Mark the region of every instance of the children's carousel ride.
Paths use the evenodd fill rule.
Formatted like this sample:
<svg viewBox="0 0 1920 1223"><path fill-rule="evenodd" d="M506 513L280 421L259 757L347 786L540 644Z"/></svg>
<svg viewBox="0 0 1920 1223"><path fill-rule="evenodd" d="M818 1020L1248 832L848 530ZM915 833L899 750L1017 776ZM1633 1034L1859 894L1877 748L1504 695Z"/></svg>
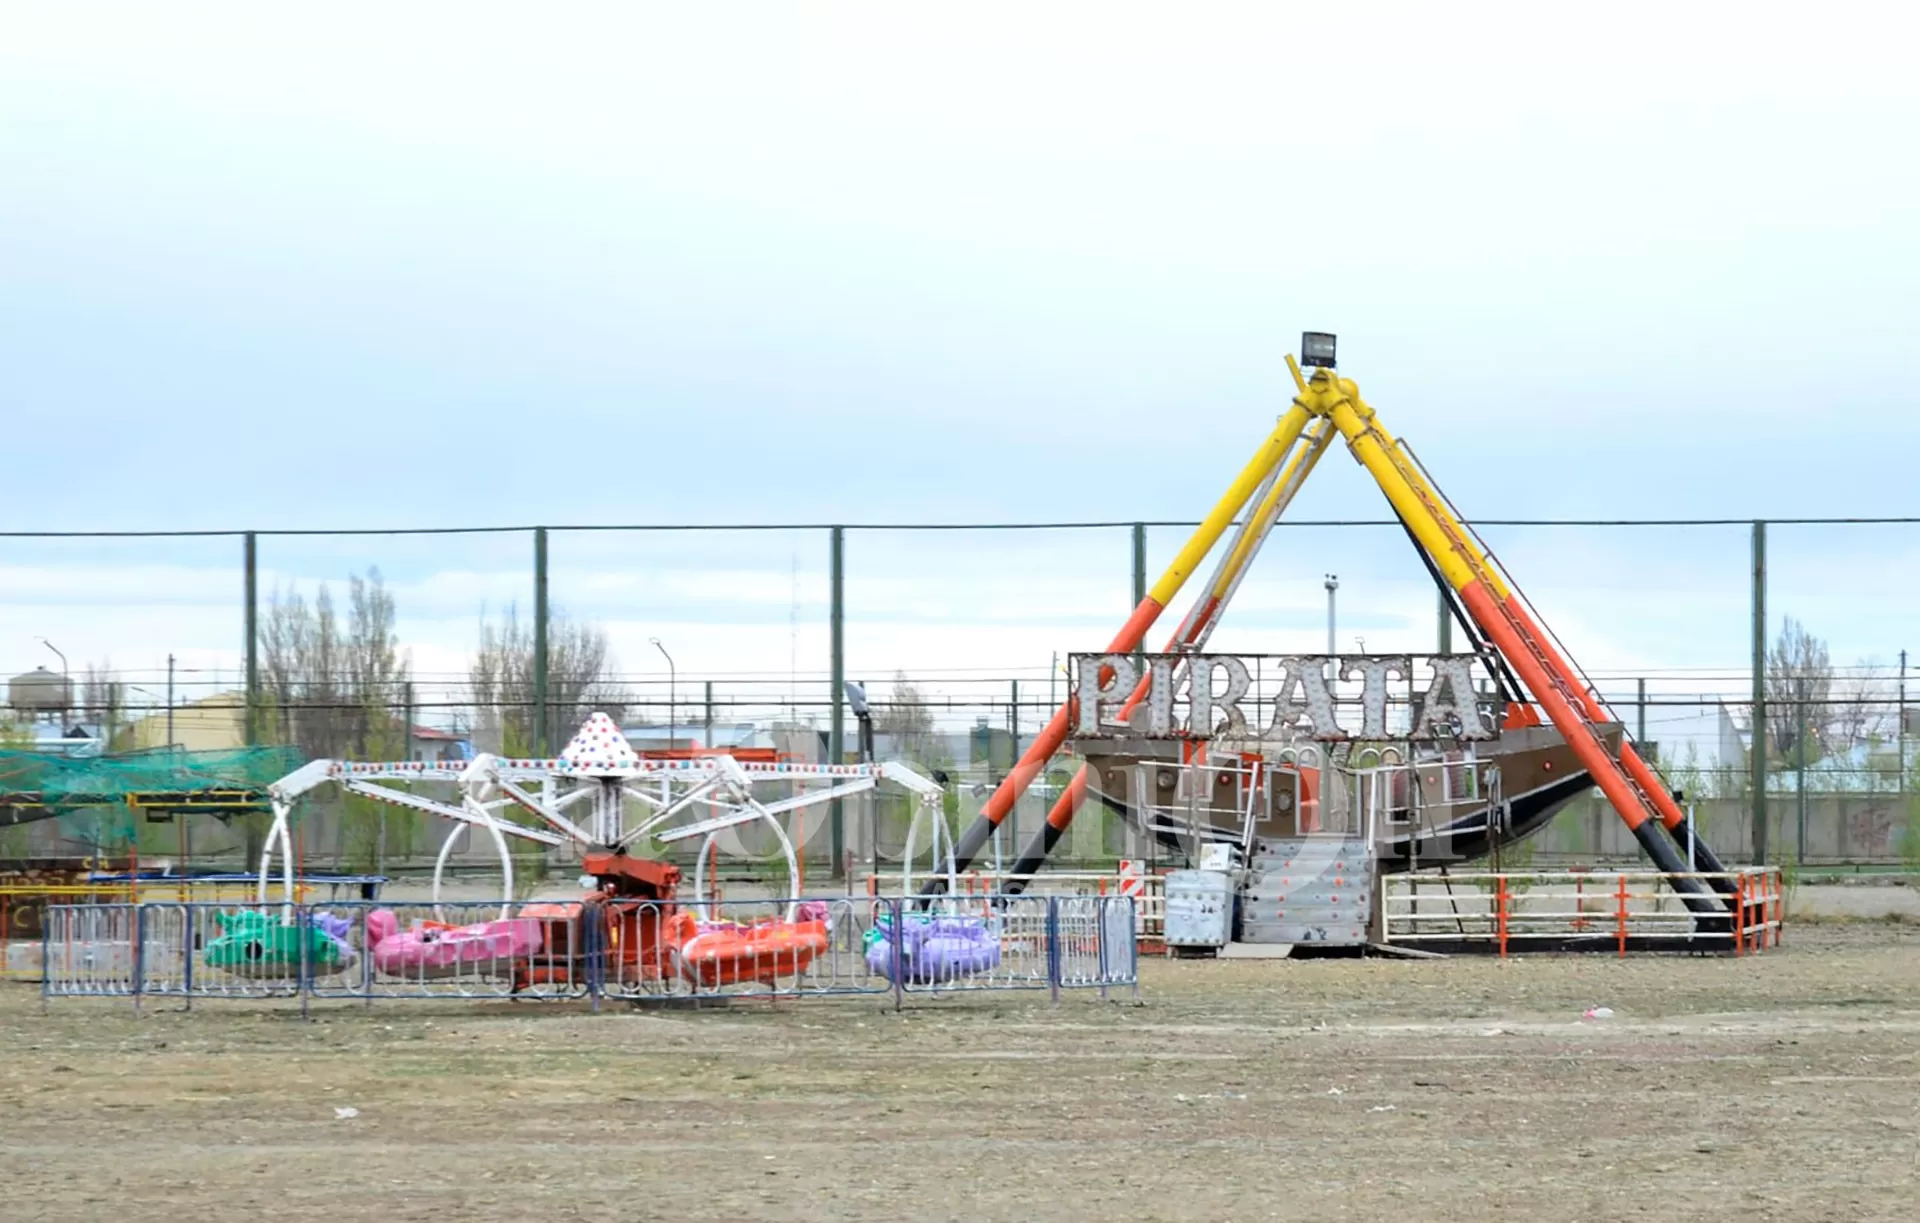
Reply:
<svg viewBox="0 0 1920 1223"><path fill-rule="evenodd" d="M365 942L377 972L422 977L510 963L517 986L578 985L594 970L608 983L637 984L676 976L704 988L799 974L828 944L824 905L797 898L801 867L789 826L807 810L892 783L916 796L920 819L940 825L940 785L899 763L829 764L743 761L722 753L667 759L642 758L605 713L592 714L556 759L514 759L485 754L463 763L314 761L268 787L275 817L258 865L259 901L266 912L277 880L284 897L279 923L293 922L292 810L302 797L327 784L362 798L445 818L452 826L436 860L432 896L438 918L448 865L458 838L480 831L498 855L502 888L497 917L469 925L417 920L404 928L390 910L374 910L366 919ZM789 882L774 916L751 921L720 920L704 892L702 875L730 832L754 823L768 828ZM576 852L587 894L576 900L515 905L512 847L517 842ZM696 897L680 901L681 867L653 854L698 838ZM451 785L456 801L397 787L428 782Z"/></svg>

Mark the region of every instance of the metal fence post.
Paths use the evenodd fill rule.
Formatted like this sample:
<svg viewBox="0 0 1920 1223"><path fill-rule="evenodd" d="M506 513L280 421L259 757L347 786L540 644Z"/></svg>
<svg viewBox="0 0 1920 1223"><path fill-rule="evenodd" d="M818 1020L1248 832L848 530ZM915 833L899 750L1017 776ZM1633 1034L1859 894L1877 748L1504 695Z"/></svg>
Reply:
<svg viewBox="0 0 1920 1223"><path fill-rule="evenodd" d="M1109 906L1112 897L1099 896L1094 899L1097 918L1096 929L1099 981L1099 996L1104 1001L1108 998L1109 964L1108 937L1111 926Z"/></svg>
<svg viewBox="0 0 1920 1223"><path fill-rule="evenodd" d="M194 992L193 974L196 948L195 943L196 926L191 900L181 903L182 915L182 974L185 1003L184 1009L191 1011Z"/></svg>
<svg viewBox="0 0 1920 1223"><path fill-rule="evenodd" d="M1011 743L1010 750L1010 761L1017 761L1021 754L1021 740L1019 716L1020 702L1019 680L1013 678L1010 682L1009 729Z"/></svg>
<svg viewBox="0 0 1920 1223"><path fill-rule="evenodd" d="M145 925L146 905L135 904L133 908L132 942L130 959L132 976L132 997L135 1010L140 1011L144 986L145 949L146 935Z"/></svg>
<svg viewBox="0 0 1920 1223"><path fill-rule="evenodd" d="M1131 528L1132 563L1131 567L1132 579L1132 606L1136 607L1145 600L1147 591L1146 525L1136 521Z"/></svg>
<svg viewBox="0 0 1920 1223"><path fill-rule="evenodd" d="M374 1000L375 973L373 952L374 946L372 938L367 933L367 918L373 907L371 902L362 901L356 909L363 953L360 960L361 989L365 997L364 1008L370 1011Z"/></svg>
<svg viewBox="0 0 1920 1223"><path fill-rule="evenodd" d="M845 528L837 525L830 527L830 706L829 757L832 765L844 764L845 661L844 650L844 550ZM830 805L830 838L832 858L831 877L841 878L845 870L845 831L842 799L834 798Z"/></svg>
<svg viewBox="0 0 1920 1223"><path fill-rule="evenodd" d="M1754 863L1764 865L1767 861L1766 782L1767 777L1766 684L1767 643L1766 586L1766 521L1756 519L1752 525L1751 546L1752 572L1751 583L1752 641L1750 782L1752 790L1752 834Z"/></svg>
<svg viewBox="0 0 1920 1223"><path fill-rule="evenodd" d="M548 543L547 527L536 527L534 533L534 608L532 676L533 702L534 755L544 759L549 754L549 713L548 708L549 660Z"/></svg>
<svg viewBox="0 0 1920 1223"><path fill-rule="evenodd" d="M258 717L259 692L257 611L258 607L257 574L257 537L255 532L247 531L243 538L244 594L244 627L245 689L244 738L247 746L257 745L259 736Z"/></svg>
<svg viewBox="0 0 1920 1223"><path fill-rule="evenodd" d="M1140 919L1138 914L1139 904L1135 898L1127 897L1127 924L1126 929L1135 935L1126 942L1129 960L1129 977L1131 982L1133 998L1138 1001L1140 994L1138 932Z"/></svg>
<svg viewBox="0 0 1920 1223"><path fill-rule="evenodd" d="M1907 674L1908 652L1903 648L1899 653L1896 723L1897 742L1899 811L1903 829L1911 829L1911 821L1908 802L1907 749ZM1910 838L1912 834L1909 830L1906 835Z"/></svg>
<svg viewBox="0 0 1920 1223"><path fill-rule="evenodd" d="M1131 526L1131 559L1132 601L1129 611L1136 610L1147 597L1147 531L1144 523L1136 522ZM1137 665L1142 663L1146 645L1144 637L1133 652Z"/></svg>
<svg viewBox="0 0 1920 1223"><path fill-rule="evenodd" d="M896 1013L904 1009L904 956L903 952L904 938L902 923L904 918L903 903L898 897L887 901L888 918L892 945L890 959L892 968L891 972Z"/></svg>
<svg viewBox="0 0 1920 1223"><path fill-rule="evenodd" d="M1048 900L1046 925L1048 954L1047 965L1051 999L1056 1006L1060 1001L1062 972L1059 942L1059 896L1050 896Z"/></svg>
<svg viewBox="0 0 1920 1223"><path fill-rule="evenodd" d="M604 990L604 965L605 932L602 916L605 910L598 906L582 905L576 917L576 937L573 941L583 952L586 966L587 988L592 1010L597 1013L600 1009Z"/></svg>
<svg viewBox="0 0 1920 1223"><path fill-rule="evenodd" d="M1807 734L1807 681L1802 677L1796 681L1795 704L1795 765L1796 865L1804 864L1807 856L1806 742Z"/></svg>
<svg viewBox="0 0 1920 1223"><path fill-rule="evenodd" d="M295 906L294 915L296 937L298 941L299 961L297 987L302 1019L310 1019L310 1006L314 983L314 967L311 956L311 911L309 906L303 904Z"/></svg>

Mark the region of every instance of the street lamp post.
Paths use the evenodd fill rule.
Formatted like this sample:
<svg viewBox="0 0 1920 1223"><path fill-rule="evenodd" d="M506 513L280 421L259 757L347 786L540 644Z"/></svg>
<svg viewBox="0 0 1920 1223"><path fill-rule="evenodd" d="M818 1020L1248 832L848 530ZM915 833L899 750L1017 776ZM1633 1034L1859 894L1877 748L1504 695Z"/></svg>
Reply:
<svg viewBox="0 0 1920 1223"><path fill-rule="evenodd" d="M1329 573L1325 578L1324 586L1327 596L1327 646L1329 677L1329 683L1336 682L1338 675L1336 632L1336 594L1339 584L1337 575Z"/></svg>
<svg viewBox="0 0 1920 1223"><path fill-rule="evenodd" d="M36 639L58 656L62 664L63 692L65 701L72 701L72 694L70 669L67 657L61 650L45 637L41 636ZM63 720L68 711L64 706L61 711Z"/></svg>
<svg viewBox="0 0 1920 1223"><path fill-rule="evenodd" d="M152 703L161 700L160 696L142 686L129 684L125 686L125 691L129 693L137 693L147 698L150 704L146 706L146 712L145 716L150 717L154 707ZM141 746L136 734L131 745L137 748ZM137 726L137 719L133 725Z"/></svg>
<svg viewBox="0 0 1920 1223"><path fill-rule="evenodd" d="M673 749L676 699L677 675L674 661L659 638L649 638L650 642L662 655L666 660L669 668L669 712L667 741L668 751Z"/></svg>

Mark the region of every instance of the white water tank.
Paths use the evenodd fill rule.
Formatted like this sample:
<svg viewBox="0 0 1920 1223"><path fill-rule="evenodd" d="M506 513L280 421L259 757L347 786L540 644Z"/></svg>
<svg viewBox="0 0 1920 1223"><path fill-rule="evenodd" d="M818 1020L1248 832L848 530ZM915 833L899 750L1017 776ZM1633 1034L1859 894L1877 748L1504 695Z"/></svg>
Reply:
<svg viewBox="0 0 1920 1223"><path fill-rule="evenodd" d="M42 666L31 672L15 676L9 682L9 704L15 710L35 715L61 712L73 707L71 681L64 675L52 672Z"/></svg>

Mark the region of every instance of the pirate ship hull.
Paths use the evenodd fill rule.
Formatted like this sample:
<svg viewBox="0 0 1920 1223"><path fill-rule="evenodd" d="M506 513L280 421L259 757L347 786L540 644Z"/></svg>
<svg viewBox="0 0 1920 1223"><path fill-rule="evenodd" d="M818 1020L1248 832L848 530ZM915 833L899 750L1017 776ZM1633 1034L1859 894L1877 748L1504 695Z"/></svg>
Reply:
<svg viewBox="0 0 1920 1223"><path fill-rule="evenodd" d="M1557 730L1545 726L1504 730L1496 741L1482 746L1474 761L1437 759L1394 772L1376 794L1371 829L1379 870L1388 873L1477 859L1536 834L1569 804L1591 789L1593 782ZM1190 853L1196 841L1235 841L1249 832L1244 793L1199 803L1181 798L1182 772L1192 773L1174 757L1155 762L1147 754L1178 745L1133 743L1125 750L1129 765L1146 765L1145 770L1095 760L1088 794L1174 853ZM1311 809L1319 802L1317 768L1279 764L1270 769L1250 829L1255 838L1297 836L1321 831ZM1603 726L1600 733L1610 752L1619 749L1621 727ZM1166 812L1178 811L1184 827L1172 827Z"/></svg>

